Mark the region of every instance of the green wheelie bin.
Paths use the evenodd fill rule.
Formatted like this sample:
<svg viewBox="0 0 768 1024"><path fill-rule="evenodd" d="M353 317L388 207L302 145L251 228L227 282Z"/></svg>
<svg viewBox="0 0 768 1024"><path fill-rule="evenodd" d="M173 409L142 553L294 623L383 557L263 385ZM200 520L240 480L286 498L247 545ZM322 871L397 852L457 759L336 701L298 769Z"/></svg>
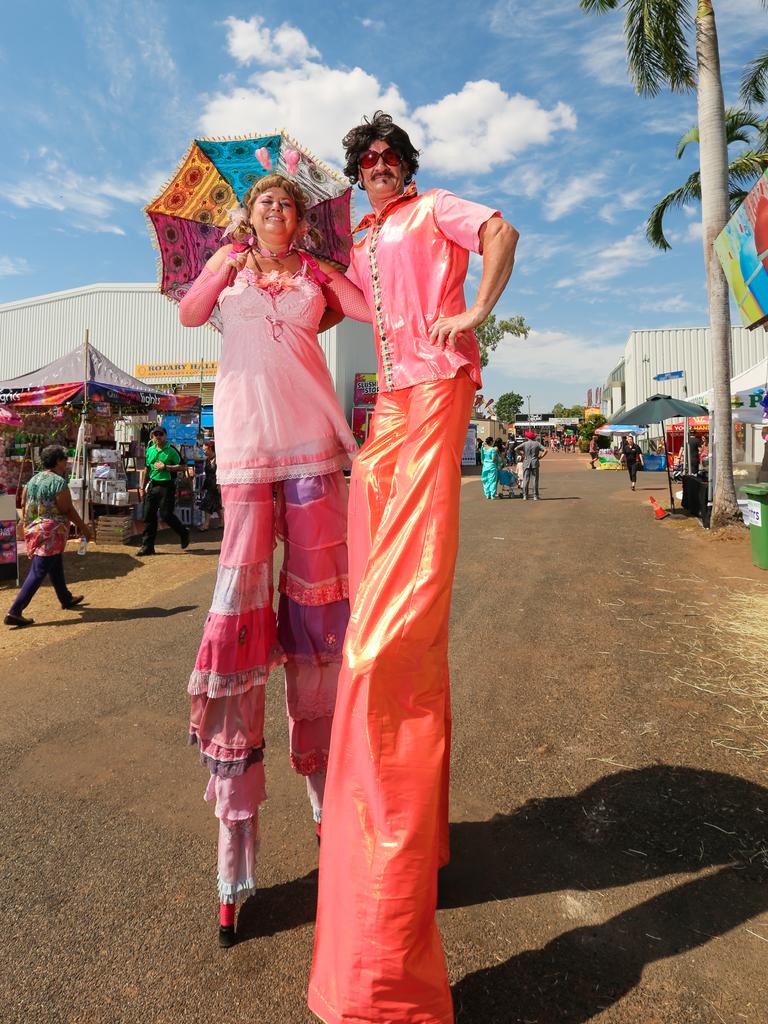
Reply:
<svg viewBox="0 0 768 1024"><path fill-rule="evenodd" d="M768 571L768 484L748 484L740 488L748 497L750 532L753 565Z"/></svg>

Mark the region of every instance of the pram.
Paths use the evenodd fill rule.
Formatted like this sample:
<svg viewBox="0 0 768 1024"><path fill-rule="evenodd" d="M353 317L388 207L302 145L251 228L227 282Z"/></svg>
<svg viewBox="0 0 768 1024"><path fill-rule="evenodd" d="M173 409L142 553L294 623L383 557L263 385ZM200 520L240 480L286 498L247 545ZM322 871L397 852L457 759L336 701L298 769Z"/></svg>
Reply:
<svg viewBox="0 0 768 1024"><path fill-rule="evenodd" d="M497 496L500 498L513 498L515 495L515 490L518 485L518 477L514 470L509 468L500 469L498 476L499 491Z"/></svg>

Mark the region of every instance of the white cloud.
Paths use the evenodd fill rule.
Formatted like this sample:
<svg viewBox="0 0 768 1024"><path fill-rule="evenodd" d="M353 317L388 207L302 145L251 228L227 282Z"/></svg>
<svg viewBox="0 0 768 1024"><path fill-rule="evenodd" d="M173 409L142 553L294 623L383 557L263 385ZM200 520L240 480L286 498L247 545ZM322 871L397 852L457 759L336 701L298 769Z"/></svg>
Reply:
<svg viewBox="0 0 768 1024"><path fill-rule="evenodd" d="M26 259L0 255L0 277L14 276L21 275L31 272L31 269Z"/></svg>
<svg viewBox="0 0 768 1024"><path fill-rule="evenodd" d="M229 84L206 100L200 120L201 131L209 135L229 135L276 129L285 126L320 157L336 162L341 158L340 136L363 115L380 108L388 111L407 129L422 152L420 160L423 167L453 173L471 170L479 174L510 160L529 147L549 143L556 132L576 129L576 116L571 106L561 102L548 110L536 100L519 94L508 95L497 82L485 80L465 83L461 90L412 110L395 83L384 87L375 76L359 68L333 68L305 57L319 55L307 42L308 50L298 44L290 54L273 45L271 53L279 67L251 76L246 86ZM245 23L230 17L226 25L249 26L247 33L240 27L236 51L230 33L230 49L243 62L265 58L253 39L261 40L265 32L274 43L278 33L292 28L286 24L274 32L258 16ZM303 59L298 67L290 66L301 54Z"/></svg>
<svg viewBox="0 0 768 1024"><path fill-rule="evenodd" d="M548 0L543 4L535 4L528 0L498 0L490 12L489 28L495 34L510 38L524 38L539 37L550 28L559 32L563 31L565 19L574 14L575 5L569 0ZM569 20L574 21L575 17Z"/></svg>
<svg viewBox="0 0 768 1024"><path fill-rule="evenodd" d="M294 26L284 23L273 30L266 25L264 18L257 15L246 21L235 17L228 17L224 23L227 27L227 46L230 54L241 64L255 63L265 66L283 67L288 64L299 64L310 59L320 57L319 51L311 45L303 32Z"/></svg>
<svg viewBox="0 0 768 1024"><path fill-rule="evenodd" d="M681 292L679 294L665 298L652 301L652 307L655 312L680 313L699 312L700 306L689 301Z"/></svg>
<svg viewBox="0 0 768 1024"><path fill-rule="evenodd" d="M449 172L461 172L470 166L477 171L486 171L498 164L506 163L518 153L534 145L547 144L558 130L575 130L577 122L575 113L569 105L560 102L551 110L545 110L538 101L520 94L508 95L497 82L481 80L466 83L460 92L447 95L437 102L417 108L413 113L414 120L423 127L426 138L423 155L425 164Z"/></svg>
<svg viewBox="0 0 768 1024"><path fill-rule="evenodd" d="M604 193L605 174L599 171L579 176L575 176L556 188L550 190L548 194L548 200L544 210L544 216L546 220L551 222L559 219L591 199Z"/></svg>
<svg viewBox="0 0 768 1024"><path fill-rule="evenodd" d="M134 182L122 181L110 178L101 179L77 173L66 166L58 155L42 147L37 154L44 160L42 171L19 182L0 182L0 190L8 203L22 209L40 208L70 215L69 225L83 231L124 235L124 230L112 222L116 203L144 206L162 186L164 178L156 173Z"/></svg>
<svg viewBox="0 0 768 1024"><path fill-rule="evenodd" d="M609 30L599 29L579 51L585 70L602 84L610 87L631 86L627 68L626 48L623 33L620 29Z"/></svg>
<svg viewBox="0 0 768 1024"><path fill-rule="evenodd" d="M611 286L607 283L623 275L631 268L644 264L658 255L658 251L651 248L646 240L643 226L618 241L606 247L596 248L585 254L582 261L583 269L574 275L557 281L556 288L570 288L575 287L596 291L606 290Z"/></svg>
<svg viewBox="0 0 768 1024"><path fill-rule="evenodd" d="M587 383L603 379L615 364L625 345L625 340L608 341L586 337L558 330L532 329L527 339L515 338L504 340L490 357L489 371L493 371L494 375L509 376L516 380L549 378L554 380Z"/></svg>
<svg viewBox="0 0 768 1024"><path fill-rule="evenodd" d="M210 98L203 111L200 122L201 131L207 135L239 135L255 130L264 131L285 127L319 157L338 163L342 153L340 138L348 128L360 121L362 113L382 108L405 124L407 105L394 85L383 90L377 79L360 68L337 70L315 63L308 63L300 68L268 71L253 77L247 87L235 87L231 91L219 93Z"/></svg>
<svg viewBox="0 0 768 1024"><path fill-rule="evenodd" d="M356 20L366 29L372 29L378 31L382 31L386 26L384 20L378 20L365 17L361 18L359 16Z"/></svg>
<svg viewBox="0 0 768 1024"><path fill-rule="evenodd" d="M703 237L703 226L700 220L692 223L688 224L684 239L687 242L701 242Z"/></svg>
<svg viewBox="0 0 768 1024"><path fill-rule="evenodd" d="M598 211L598 216L607 223L612 224L616 222L620 213L638 209L643 209L649 205L648 200L651 191L646 188L638 188L638 189L618 192L615 197Z"/></svg>

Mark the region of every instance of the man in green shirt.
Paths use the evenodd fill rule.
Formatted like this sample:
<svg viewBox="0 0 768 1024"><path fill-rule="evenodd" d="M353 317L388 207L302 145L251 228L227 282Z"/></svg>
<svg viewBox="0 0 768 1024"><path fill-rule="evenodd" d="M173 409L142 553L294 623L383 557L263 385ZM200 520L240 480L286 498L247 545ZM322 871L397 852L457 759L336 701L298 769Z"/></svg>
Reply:
<svg viewBox="0 0 768 1024"><path fill-rule="evenodd" d="M166 430L161 427L155 427L150 434L151 440L146 452L146 466L143 472L140 488L140 494L144 503L144 517L145 527L142 539L142 545L138 553L142 555L155 555L154 545L157 532L159 514L165 523L179 535L182 549L189 545L189 532L174 513L175 497L175 476L182 467L179 454L175 448L168 443Z"/></svg>

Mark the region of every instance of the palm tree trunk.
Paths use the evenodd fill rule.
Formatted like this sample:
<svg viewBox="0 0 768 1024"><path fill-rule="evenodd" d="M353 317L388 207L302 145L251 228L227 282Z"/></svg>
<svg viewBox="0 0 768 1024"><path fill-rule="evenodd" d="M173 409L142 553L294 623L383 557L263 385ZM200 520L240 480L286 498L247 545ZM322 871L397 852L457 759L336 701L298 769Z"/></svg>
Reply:
<svg viewBox="0 0 768 1024"><path fill-rule="evenodd" d="M711 373L714 396L715 436L715 481L711 527L716 529L741 520L733 477L731 400L730 391L731 369L731 331L728 284L712 244L729 219L728 184L728 161L724 104L715 16L711 0L698 0L696 20L697 84L698 119L700 133L700 155L703 240L710 322L709 328Z"/></svg>

